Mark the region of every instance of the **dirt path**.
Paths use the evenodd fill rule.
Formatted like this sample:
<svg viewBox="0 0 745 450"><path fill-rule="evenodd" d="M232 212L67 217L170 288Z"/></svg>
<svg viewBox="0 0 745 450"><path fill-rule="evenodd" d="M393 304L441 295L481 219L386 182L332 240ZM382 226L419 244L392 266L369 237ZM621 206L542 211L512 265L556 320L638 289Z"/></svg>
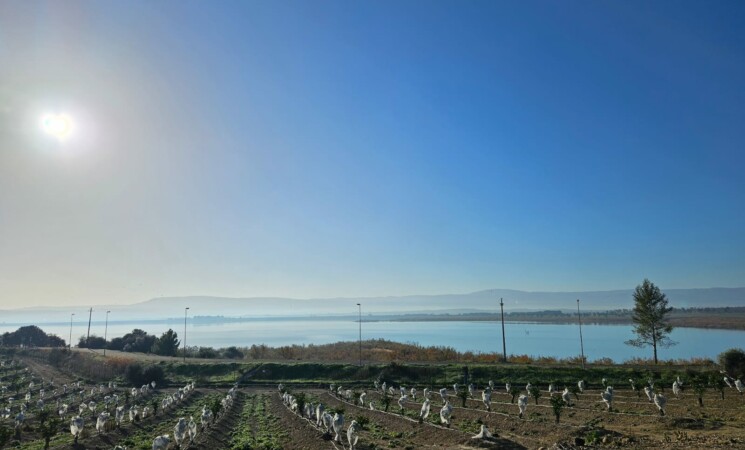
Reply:
<svg viewBox="0 0 745 450"><path fill-rule="evenodd" d="M48 364L39 362L32 358L27 357L18 359L37 376L44 380L45 382L54 381L55 386L60 387L64 384L70 384L79 379L72 375Z"/></svg>

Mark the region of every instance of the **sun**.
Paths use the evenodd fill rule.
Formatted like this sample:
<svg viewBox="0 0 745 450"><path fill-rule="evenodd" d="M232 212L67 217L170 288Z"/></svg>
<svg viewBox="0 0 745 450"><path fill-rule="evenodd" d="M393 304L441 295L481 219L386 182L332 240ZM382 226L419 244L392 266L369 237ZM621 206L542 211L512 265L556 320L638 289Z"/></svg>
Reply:
<svg viewBox="0 0 745 450"><path fill-rule="evenodd" d="M64 140L70 136L73 130L73 122L69 115L65 114L47 114L42 117L41 124L42 131L47 134L54 137L60 141Z"/></svg>

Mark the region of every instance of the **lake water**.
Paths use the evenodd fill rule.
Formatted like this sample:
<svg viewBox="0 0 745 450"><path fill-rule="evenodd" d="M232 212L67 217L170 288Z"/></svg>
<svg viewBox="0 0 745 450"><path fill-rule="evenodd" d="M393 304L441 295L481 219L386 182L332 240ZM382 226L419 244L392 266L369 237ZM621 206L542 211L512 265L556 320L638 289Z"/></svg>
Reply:
<svg viewBox="0 0 745 450"><path fill-rule="evenodd" d="M358 322L345 320L259 320L239 323L187 325L187 345L219 347L265 344L271 346L298 344L321 344L358 339ZM450 346L460 351L489 352L502 352L501 325L497 322L363 322L362 339L384 339L401 342L415 343L425 346ZM505 328L508 354L525 354L537 356L570 357L580 355L579 331L577 325L518 323L507 322ZM713 359L725 349L745 346L745 331L678 328L672 332L672 338L679 344L671 348L658 350L661 359L708 357ZM632 327L628 325L583 325L585 355L591 360L607 356L618 362L635 357L651 357L651 349L637 349L624 344L625 340L633 338ZM150 322L142 324L124 323L109 323L108 339L122 336L136 327L158 336L169 328L173 328L181 338L183 334L183 324ZM41 325L41 329L68 340L70 325ZM86 334L87 322L73 324L73 343ZM94 323L90 333L103 336L104 325ZM0 325L0 332L14 331L18 326Z"/></svg>

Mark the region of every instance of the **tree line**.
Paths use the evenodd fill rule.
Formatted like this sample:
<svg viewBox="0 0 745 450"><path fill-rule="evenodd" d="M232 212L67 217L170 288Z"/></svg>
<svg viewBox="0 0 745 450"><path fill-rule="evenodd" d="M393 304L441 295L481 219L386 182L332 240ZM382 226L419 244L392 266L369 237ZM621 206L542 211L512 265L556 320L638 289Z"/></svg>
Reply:
<svg viewBox="0 0 745 450"><path fill-rule="evenodd" d="M133 331L121 337L114 338L109 341L100 336L92 335L89 337L81 336L78 345L79 348L102 349L130 352L151 353L164 356L176 356L180 343L177 333L170 329L158 337L149 334L143 330L139 329L134 329Z"/></svg>
<svg viewBox="0 0 745 450"><path fill-rule="evenodd" d="M66 342L58 336L48 334L38 327L33 325L21 327L13 332L6 332L0 335L0 346L5 347L66 347Z"/></svg>

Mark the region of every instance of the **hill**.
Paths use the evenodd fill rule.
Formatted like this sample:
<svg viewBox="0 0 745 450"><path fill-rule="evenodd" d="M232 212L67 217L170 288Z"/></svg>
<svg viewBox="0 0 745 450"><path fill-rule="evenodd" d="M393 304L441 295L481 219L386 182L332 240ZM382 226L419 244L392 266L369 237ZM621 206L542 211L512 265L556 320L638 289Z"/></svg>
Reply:
<svg viewBox="0 0 745 450"><path fill-rule="evenodd" d="M581 299L582 309L586 311L601 311L632 307L632 290L589 291L583 292L532 292L503 289L492 289L463 294L423 295L379 297L304 299L260 297L248 298L231 298L207 296L162 297L131 305L94 305L94 311L109 309L117 320L156 320L183 317L184 307L191 307L190 315L212 316L217 315L239 317L310 316L349 315L357 312L357 303L362 303L363 314L400 313L447 313L454 314L481 311L493 312L499 310L499 298L504 300L506 312L541 310L573 311L576 307L576 299ZM671 305L678 308L745 306L745 288L706 288L702 289L666 289ZM43 316L45 323L69 321L70 312L75 312L80 316L89 306L34 308L0 311L4 323L41 322L39 318ZM102 318L94 312L94 320Z"/></svg>

